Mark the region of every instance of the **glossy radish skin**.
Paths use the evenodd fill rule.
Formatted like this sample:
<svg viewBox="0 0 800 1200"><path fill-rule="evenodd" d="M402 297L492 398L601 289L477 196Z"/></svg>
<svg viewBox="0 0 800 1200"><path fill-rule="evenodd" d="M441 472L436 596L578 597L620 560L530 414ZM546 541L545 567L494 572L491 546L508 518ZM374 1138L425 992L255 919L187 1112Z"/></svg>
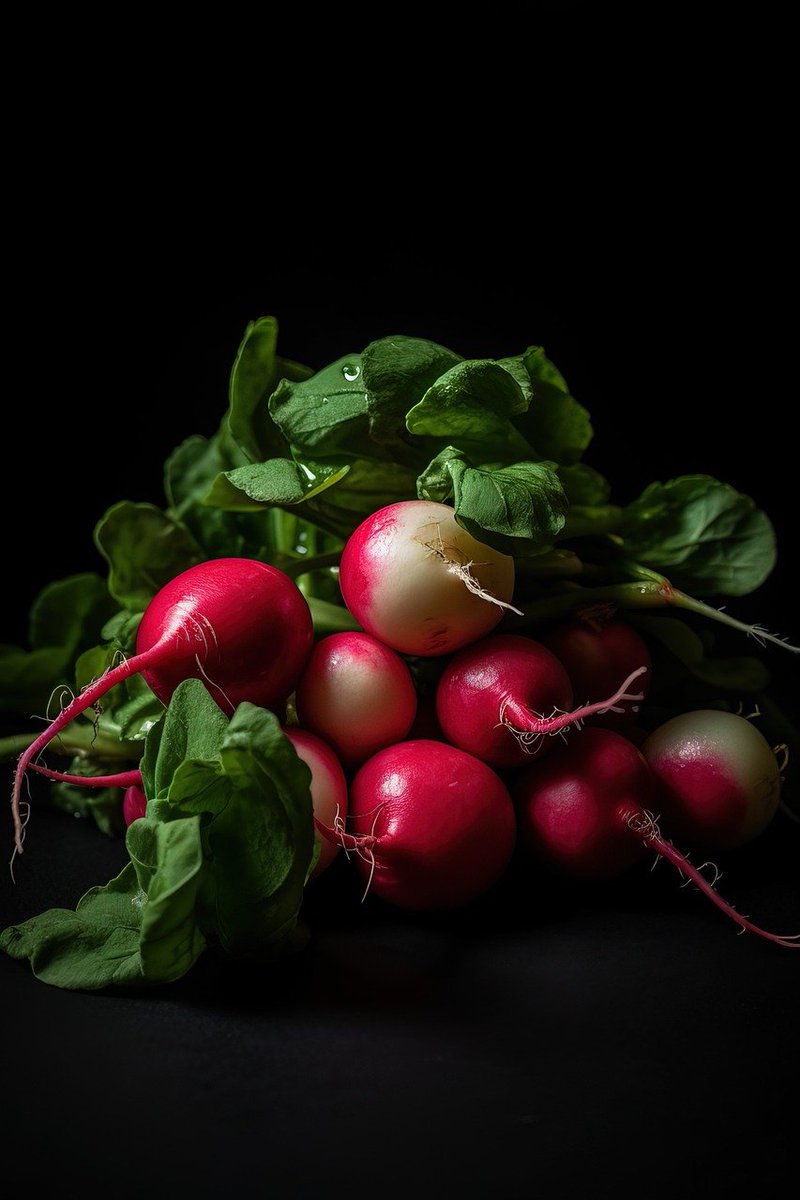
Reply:
<svg viewBox="0 0 800 1200"><path fill-rule="evenodd" d="M509 769L522 766L552 749L554 742L570 727L583 721L591 709L598 710L613 697L591 706L572 711L573 697L572 686L566 669L550 650L531 638L515 634L492 634L454 654L445 667L438 684L436 700L438 720L447 740L498 769Z"/></svg>
<svg viewBox="0 0 800 1200"><path fill-rule="evenodd" d="M179 574L156 594L145 611L137 635L137 653L87 686L19 757L12 796L17 854L22 851L23 830L20 815L21 786L27 769L56 734L120 682L139 671L160 700L167 703L178 684L187 678L201 677L219 706L229 713L243 700L271 709L282 706L298 680L313 644L313 624L308 604L294 582L282 572L260 561L240 558L222 558L201 563Z"/></svg>
<svg viewBox="0 0 800 1200"><path fill-rule="evenodd" d="M123 816L126 826L130 826L134 821L145 816L147 801L145 793L142 787L136 784L131 784L124 790L122 808Z"/></svg>
<svg viewBox="0 0 800 1200"><path fill-rule="evenodd" d="M367 885L367 890L391 905L414 910L448 910L467 905L496 884L510 861L516 838L516 819L509 792L497 774L479 760L446 743L423 739L398 743L377 753L360 768L351 784L349 832L342 838Z"/></svg>
<svg viewBox="0 0 800 1200"><path fill-rule="evenodd" d="M349 537L341 557L339 583L346 606L364 629L398 652L416 656L446 655L486 634L496 627L512 599L515 575L513 558L482 544L457 524L451 506L422 500L408 500L385 506L368 517Z"/></svg>
<svg viewBox="0 0 800 1200"><path fill-rule="evenodd" d="M310 787L314 817L328 827L334 828L346 819L348 807L348 790L345 775L341 764L331 748L323 740L307 730L292 727L283 729L298 755L311 771ZM340 846L316 833L320 847L319 856L310 878L316 878L329 867L339 852Z"/></svg>
<svg viewBox="0 0 800 1200"><path fill-rule="evenodd" d="M379 750L406 737L414 721L417 705L416 691L408 666L399 654L371 635L363 632L341 632L322 637L314 646L296 689L295 702L299 723L328 742L343 763L349 767L359 765Z"/></svg>
<svg viewBox="0 0 800 1200"><path fill-rule="evenodd" d="M627 820L630 814L652 809L655 782L643 755L626 739L614 733L587 728L567 746L559 746L547 758L526 768L516 777L512 788L523 840L533 854L559 874L590 881L608 880L620 875L648 853L645 844L632 833Z"/></svg>
<svg viewBox="0 0 800 1200"><path fill-rule="evenodd" d="M633 626L621 619L594 620L578 618L561 622L541 634L541 641L563 664L570 678L575 699L584 702L610 694L621 680L639 667L646 669L636 680L636 691L641 693L642 700L622 702L616 710L596 714L588 718L589 723L616 730L635 721L640 707L649 691L652 674L651 656L647 645Z"/></svg>
<svg viewBox="0 0 800 1200"><path fill-rule="evenodd" d="M775 754L764 736L751 721L733 713L713 710L697 710L674 717L649 734L642 747L642 751L658 781L658 809L671 832L697 846L712 850L728 850L742 845L756 837L770 824L778 808L781 791L780 768Z"/></svg>
<svg viewBox="0 0 800 1200"><path fill-rule="evenodd" d="M787 948L800 949L797 935L780 935L766 931L738 913L716 890L700 871L661 834L652 810L657 788L655 778L645 757L629 740L616 732L597 728L585 728L579 737L518 774L512 787L522 841L536 860L560 875L586 881L605 881L623 874L651 850L671 863L682 876L691 880L713 903L740 927Z"/></svg>

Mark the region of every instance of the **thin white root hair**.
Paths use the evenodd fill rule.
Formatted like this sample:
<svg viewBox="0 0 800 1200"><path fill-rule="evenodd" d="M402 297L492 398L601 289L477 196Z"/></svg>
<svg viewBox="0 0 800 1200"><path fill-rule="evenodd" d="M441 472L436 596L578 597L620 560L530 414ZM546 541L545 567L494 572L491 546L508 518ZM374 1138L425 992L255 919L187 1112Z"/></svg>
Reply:
<svg viewBox="0 0 800 1200"><path fill-rule="evenodd" d="M20 801L20 836L19 841L20 845L24 842L26 829L31 813L31 804L27 801ZM16 843L9 862L9 866L12 882L16 884L16 879L14 873L14 866L15 860L19 851Z"/></svg>
<svg viewBox="0 0 800 1200"><path fill-rule="evenodd" d="M790 759L790 752L787 744L781 743L772 748L773 754L777 757L782 754L782 759L778 763L779 774L782 780Z"/></svg>
<svg viewBox="0 0 800 1200"><path fill-rule="evenodd" d="M235 706L222 687L218 684L214 682L205 670L199 656L196 653L195 659L199 671L202 677L210 686L214 688L222 695L229 707L231 712L235 711Z"/></svg>
<svg viewBox="0 0 800 1200"><path fill-rule="evenodd" d="M441 533L441 527L436 523L436 542L422 542L428 553L435 556L445 563L448 573L455 575L471 593L502 608L523 616L523 612L511 604L501 600L482 586L472 573L472 567L487 565L464 559L462 552L454 545L445 546ZM456 555L461 556L461 561L457 560Z"/></svg>
<svg viewBox="0 0 800 1200"><path fill-rule="evenodd" d="M754 624L748 627L747 636L752 637L763 649L767 641L781 646L795 653L800 653L800 647L794 645L790 643L788 637L772 634L762 626L758 624Z"/></svg>

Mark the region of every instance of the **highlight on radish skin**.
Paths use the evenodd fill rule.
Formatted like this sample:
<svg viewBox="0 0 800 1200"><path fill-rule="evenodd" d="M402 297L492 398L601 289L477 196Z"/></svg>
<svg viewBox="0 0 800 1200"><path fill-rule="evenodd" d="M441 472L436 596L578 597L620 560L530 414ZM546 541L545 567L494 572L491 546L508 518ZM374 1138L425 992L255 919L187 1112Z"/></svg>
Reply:
<svg viewBox="0 0 800 1200"><path fill-rule="evenodd" d="M377 753L358 770L350 786L348 832L318 826L323 835L341 845L352 859L365 882L365 894L372 893L391 905L414 910L442 910L459 908L477 899L498 881L510 861L516 840L516 819L510 794L499 776L480 760L446 743L423 739L400 742Z"/></svg>
<svg viewBox="0 0 800 1200"><path fill-rule="evenodd" d="M776 814L781 796L781 767L775 752L752 720L731 712L711 709L692 711L673 717L650 733L641 748L658 782L658 807L673 833L697 846L712 850L727 850L746 844L765 830Z"/></svg>
<svg viewBox="0 0 800 1200"><path fill-rule="evenodd" d="M518 774L511 786L522 842L539 863L560 875L586 881L602 881L619 877L650 852L664 858L686 879L692 881L723 913L743 929L785 947L800 949L799 935L778 935L756 925L720 896L713 883L662 835L653 809L657 794L655 777L644 755L625 737L613 731L588 727L568 746L563 746Z"/></svg>
<svg viewBox="0 0 800 1200"><path fill-rule="evenodd" d="M454 654L444 668L437 687L436 704L439 723L447 740L498 769L517 768L550 751L558 737L574 726L578 727L594 713L606 711L623 702L641 700L641 693L627 689L636 685L644 666L617 680L616 693L574 709L572 684L564 665L544 645L522 634L491 634Z"/></svg>
<svg viewBox="0 0 800 1200"><path fill-rule="evenodd" d="M15 832L15 854L22 852L24 831L20 813L21 788L27 769L57 733L94 704L117 683L140 672L158 698L167 703L178 684L188 678L201 678L218 705L230 714L244 700L275 710L283 705L297 682L313 644L313 623L307 601L293 581L281 571L261 561L241 558L221 558L200 563L179 574L156 594L145 611L137 633L136 654L105 673L76 696L19 757L11 800Z"/></svg>
<svg viewBox="0 0 800 1200"><path fill-rule="evenodd" d="M315 643L295 691L295 705L300 726L313 732L330 744L342 762L349 767L357 766L379 750L406 737L414 721L417 708L417 695L409 668L399 654L371 635L363 632L342 632L328 635Z"/></svg>
<svg viewBox="0 0 800 1200"><path fill-rule="evenodd" d="M349 538L341 556L339 582L345 604L362 628L396 651L419 657L445 655L483 636L495 628L511 605L515 575L513 558L478 541L457 523L452 506L423 500L407 500L384 506L361 523Z"/></svg>

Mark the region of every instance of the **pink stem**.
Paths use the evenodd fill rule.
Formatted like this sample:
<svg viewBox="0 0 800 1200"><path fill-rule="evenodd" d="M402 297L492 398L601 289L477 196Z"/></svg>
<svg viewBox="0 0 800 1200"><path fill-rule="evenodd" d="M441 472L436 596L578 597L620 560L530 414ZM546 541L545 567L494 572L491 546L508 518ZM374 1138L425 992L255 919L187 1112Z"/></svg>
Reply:
<svg viewBox="0 0 800 1200"><path fill-rule="evenodd" d="M83 776L67 774L51 769L35 763L30 763L30 769L52 780L92 788L116 787L125 788L132 786L142 787L142 780L141 771L136 769L103 776Z"/></svg>
<svg viewBox="0 0 800 1200"><path fill-rule="evenodd" d="M25 750L19 758L15 774L11 801L14 824L16 852L23 853L23 825L20 814L21 790L25 773L33 761L55 736L95 703L114 686L140 671L150 667L161 659L173 643L165 639L144 652L126 660L91 683L70 702L41 734Z"/></svg>
<svg viewBox="0 0 800 1200"><path fill-rule="evenodd" d="M653 821L649 820L645 814L635 814L629 821L629 827L639 833L645 845L653 849L673 865L681 874L691 879L706 896L731 919L744 929L750 931L763 938L788 948L800 949L799 935L780 935L769 932L756 925L740 914L726 901L720 896L699 870L695 867L669 842L660 835Z"/></svg>
<svg viewBox="0 0 800 1200"><path fill-rule="evenodd" d="M612 710L623 701L641 701L644 694L629 694L627 690L634 680L647 671L647 666L642 666L631 673L613 695L607 699L585 705L568 713L561 713L547 718L533 712L524 705L510 698L504 701L501 707L500 720L523 742L546 735L556 734L575 724L580 724L590 716Z"/></svg>

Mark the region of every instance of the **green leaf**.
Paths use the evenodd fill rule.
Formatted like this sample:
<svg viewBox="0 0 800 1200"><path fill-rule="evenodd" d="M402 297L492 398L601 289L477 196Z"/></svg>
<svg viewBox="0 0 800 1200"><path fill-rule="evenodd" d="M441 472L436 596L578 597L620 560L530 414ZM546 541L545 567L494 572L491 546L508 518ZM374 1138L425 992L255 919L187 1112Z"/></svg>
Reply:
<svg viewBox="0 0 800 1200"><path fill-rule="evenodd" d="M411 434L446 439L449 444L470 454L474 461L484 463L497 456L506 461L529 454L530 446L512 423L512 417L525 411L527 400L520 386L510 373L493 360L465 360L452 367L435 381L422 398L407 414L406 425Z"/></svg>
<svg viewBox="0 0 800 1200"><path fill-rule="evenodd" d="M769 519L749 497L707 475L691 475L648 486L640 497L624 509L619 530L627 557L668 575L673 584L697 596L725 595L740 596L753 591L765 581L775 565L776 549L774 529Z"/></svg>
<svg viewBox="0 0 800 1200"><path fill-rule="evenodd" d="M698 680L716 689L748 693L761 692L770 685L770 674L763 662L752 656L714 657L709 651L702 638L683 620L661 614L651 615L637 613L628 615L628 619L642 632L650 644L657 642L666 648L685 670L675 677L679 686L685 686L685 671Z"/></svg>
<svg viewBox="0 0 800 1200"><path fill-rule="evenodd" d="M270 415L268 401L281 379L298 382L310 378L313 374L312 369L277 356L278 321L273 316L266 316L249 323L232 368L229 387L229 406L227 421L231 435L247 460L255 462L287 454L288 444Z"/></svg>
<svg viewBox="0 0 800 1200"><path fill-rule="evenodd" d="M184 525L174 521L153 504L121 501L110 508L95 527L95 543L109 564L108 589L121 606L133 612L141 612L160 588L178 574L205 559L202 550Z"/></svg>
<svg viewBox="0 0 800 1200"><path fill-rule="evenodd" d="M316 459L329 456L359 456L379 449L369 438L369 421L360 355L347 355L319 371L309 379L297 382L283 379L269 398L269 412L292 450L294 457L303 460L307 454Z"/></svg>
<svg viewBox="0 0 800 1200"><path fill-rule="evenodd" d="M138 902L139 889L134 869L128 864L119 875L104 887L91 889L79 902L76 911L51 909L18 925L6 928L0 935L0 949L14 959L29 960L34 975L45 983L66 989L95 990L113 985L126 987L140 985L144 979L140 956L141 907Z"/></svg>
<svg viewBox="0 0 800 1200"><path fill-rule="evenodd" d="M47 793L52 804L80 818L91 818L100 830L107 836L114 838L123 837L126 828L122 810L122 792L120 788L91 788L56 781ZM119 762L105 762L101 756L80 756L75 757L64 770L70 775L85 777L113 774L119 770Z"/></svg>
<svg viewBox="0 0 800 1200"><path fill-rule="evenodd" d="M559 466L557 473L571 505L591 507L602 507L607 504L611 491L610 483L594 468L584 463L565 466Z"/></svg>
<svg viewBox="0 0 800 1200"><path fill-rule="evenodd" d="M540 346L531 346L518 358L500 360L501 364L512 374L526 396L528 405L524 415L516 418L514 424L534 448L539 457L564 465L571 465L578 461L592 440L593 432L588 411L571 396L565 380Z"/></svg>
<svg viewBox="0 0 800 1200"><path fill-rule="evenodd" d="M217 476L208 492L205 503L230 511L246 513L273 506L292 506L303 503L324 489L337 483L351 469L348 462L309 463L299 464L292 459L276 458L262 463L245 465Z"/></svg>
<svg viewBox="0 0 800 1200"><path fill-rule="evenodd" d="M212 698L201 680L189 679L178 685L162 718L148 733L141 765L144 790L149 800L168 795L175 771L187 759L211 760L217 758L228 724L228 719Z"/></svg>
<svg viewBox="0 0 800 1200"><path fill-rule="evenodd" d="M444 500L452 494L456 520L477 539L507 554L522 555L537 553L550 544L564 524L567 501L557 475L551 464L539 462L522 462L495 469L474 468L455 447L447 447L429 466L418 481L420 498Z"/></svg>
<svg viewBox="0 0 800 1200"><path fill-rule="evenodd" d="M394 335L371 342L364 350L361 359L364 385L366 389L370 436L376 443L388 445L405 452L408 440L405 420L407 412L419 402L437 379L461 360L459 355L436 343L423 339L398 335Z"/></svg>
<svg viewBox="0 0 800 1200"><path fill-rule="evenodd" d="M29 638L31 649L10 645L0 645L0 708L25 714L44 713L53 692L60 685L66 685L72 674L71 666L76 656L97 640L104 624L117 608L104 582L96 573L82 573L48 584L34 600L29 619Z"/></svg>

